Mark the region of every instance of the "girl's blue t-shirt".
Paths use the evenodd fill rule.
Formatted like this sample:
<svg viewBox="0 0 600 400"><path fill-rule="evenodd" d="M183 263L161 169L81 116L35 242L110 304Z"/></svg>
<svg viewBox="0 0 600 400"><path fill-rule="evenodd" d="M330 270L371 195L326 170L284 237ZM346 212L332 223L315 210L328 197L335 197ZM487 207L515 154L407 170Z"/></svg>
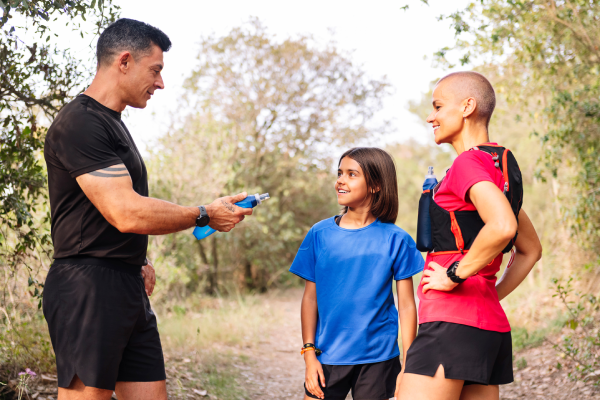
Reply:
<svg viewBox="0 0 600 400"><path fill-rule="evenodd" d="M302 278L316 283L318 314L315 346L323 351L318 358L322 364L337 365L353 365L380 362L399 356L398 337L398 314L392 291L392 281L405 279L423 271L424 261L413 240L405 231L391 223L383 223L378 220L363 228L351 230L338 227L333 217L315 224L307 234L289 270Z"/></svg>

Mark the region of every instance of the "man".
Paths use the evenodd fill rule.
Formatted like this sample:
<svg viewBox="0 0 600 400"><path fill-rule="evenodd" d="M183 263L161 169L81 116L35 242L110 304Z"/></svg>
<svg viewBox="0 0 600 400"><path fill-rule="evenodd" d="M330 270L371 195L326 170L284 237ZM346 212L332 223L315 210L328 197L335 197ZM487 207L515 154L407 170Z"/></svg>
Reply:
<svg viewBox="0 0 600 400"><path fill-rule="evenodd" d="M151 295L155 280L153 267L146 257L148 235L166 234L208 224L219 231L229 231L246 216L252 213L252 209L242 209L232 204L245 198L246 193L218 199L206 206L186 207L148 197L147 171L141 156L121 118L121 113L127 106L143 108L156 90L164 88L161 72L164 66L162 53L169 50L171 42L163 32L147 24L129 19L120 19L111 25L100 35L97 45L97 73L90 87L61 110L49 129L46 139L44 153L47 162L55 260L47 277L43 307L56 357L60 400L109 399L114 389L119 399L167 400L164 362L156 321L147 296Z"/></svg>

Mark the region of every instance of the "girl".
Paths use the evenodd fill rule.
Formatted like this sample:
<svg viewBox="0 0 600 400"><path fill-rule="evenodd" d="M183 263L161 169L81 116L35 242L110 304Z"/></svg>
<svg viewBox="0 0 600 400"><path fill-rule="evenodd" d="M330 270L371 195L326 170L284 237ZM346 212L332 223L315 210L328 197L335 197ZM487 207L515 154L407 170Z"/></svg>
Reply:
<svg viewBox="0 0 600 400"><path fill-rule="evenodd" d="M404 354L410 346L416 334L416 313L412 277L423 270L423 259L413 240L405 231L394 225L398 212L398 194L396 173L393 160L385 151L375 148L354 148L342 154L338 166L338 177L335 186L339 204L345 207L343 214L319 222L309 230L289 271L306 280L301 309L303 347L302 352L306 364L305 387L305 399L314 398L332 400L345 399L351 389L354 400L388 399L393 396L396 381L400 379L401 365L399 361L398 334L398 313L400 318ZM392 289L392 280L397 280L398 312L395 308Z"/></svg>
<svg viewBox="0 0 600 400"><path fill-rule="evenodd" d="M495 93L489 81L480 74L473 72L452 73L440 80L433 91L433 110L427 120L433 126L436 144L451 143L458 155L444 178L433 191L433 201L430 208L434 250L428 254L424 274L417 292L419 296L419 332L406 357L406 369L396 397L403 400L499 400L499 385L513 382L511 333L509 323L499 301L513 291L523 280L541 256L541 245L527 214L520 208L522 183L516 163L498 143L489 143L488 125L495 106ZM502 252L509 251L513 244L516 248L514 260L496 285L496 278L502 259ZM504 192L515 195L510 203Z"/></svg>

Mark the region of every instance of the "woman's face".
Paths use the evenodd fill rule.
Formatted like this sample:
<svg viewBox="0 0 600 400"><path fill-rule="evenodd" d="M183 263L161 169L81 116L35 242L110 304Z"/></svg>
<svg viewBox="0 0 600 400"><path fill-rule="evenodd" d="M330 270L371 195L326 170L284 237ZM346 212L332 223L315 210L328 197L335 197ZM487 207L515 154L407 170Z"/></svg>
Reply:
<svg viewBox="0 0 600 400"><path fill-rule="evenodd" d="M338 170L338 179L336 180L335 187L339 205L355 208L368 205L370 198L369 198L366 180L361 167L358 162L349 157L344 157L340 163Z"/></svg>
<svg viewBox="0 0 600 400"><path fill-rule="evenodd" d="M443 81L435 87L432 98L433 110L426 120L429 123L431 123L434 131L434 139L437 144L446 143L451 143L456 136L462 129L464 122L463 118L464 108L461 101L457 100L451 90L451 86L445 81Z"/></svg>

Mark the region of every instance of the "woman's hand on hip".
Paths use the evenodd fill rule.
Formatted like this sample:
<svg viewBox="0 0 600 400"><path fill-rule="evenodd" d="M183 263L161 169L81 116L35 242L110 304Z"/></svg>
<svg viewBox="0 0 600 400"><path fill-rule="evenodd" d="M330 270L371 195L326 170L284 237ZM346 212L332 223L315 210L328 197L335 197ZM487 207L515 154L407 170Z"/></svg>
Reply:
<svg viewBox="0 0 600 400"><path fill-rule="evenodd" d="M424 276L422 280L423 284L423 293L425 294L428 290L449 291L453 290L458 284L454 282L448 277L446 273L447 269L443 267L435 262L430 262L427 266L433 270L425 269L423 273Z"/></svg>
<svg viewBox="0 0 600 400"><path fill-rule="evenodd" d="M312 394L316 396L321 399L324 399L324 394L321 387L325 387L325 380L322 365L318 360L314 352L305 353L305 358L306 368L305 381L306 389ZM321 384L319 387L319 381Z"/></svg>

